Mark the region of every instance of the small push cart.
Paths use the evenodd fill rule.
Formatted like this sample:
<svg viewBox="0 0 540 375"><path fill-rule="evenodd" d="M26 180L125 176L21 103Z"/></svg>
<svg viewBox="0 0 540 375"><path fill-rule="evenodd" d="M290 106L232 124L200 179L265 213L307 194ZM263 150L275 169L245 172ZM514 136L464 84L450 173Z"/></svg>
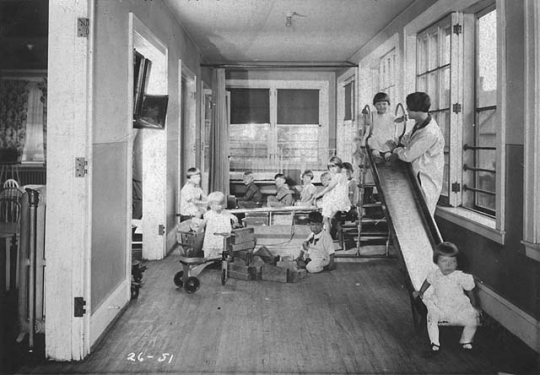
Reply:
<svg viewBox="0 0 540 375"><path fill-rule="evenodd" d="M217 233L215 234L223 236L223 250L221 256L216 258L205 258L202 254L202 240L204 233L181 231L178 232L178 241L182 248L183 253L179 260L182 265L182 270L178 271L174 276L174 283L177 287L182 288L189 294L195 293L200 288L200 281L197 277L206 267L217 262L221 262L221 281L222 285L226 284L228 277L228 271L229 263L233 261L235 252L240 251L253 250L255 246L256 242L253 228L234 229L231 233Z"/></svg>

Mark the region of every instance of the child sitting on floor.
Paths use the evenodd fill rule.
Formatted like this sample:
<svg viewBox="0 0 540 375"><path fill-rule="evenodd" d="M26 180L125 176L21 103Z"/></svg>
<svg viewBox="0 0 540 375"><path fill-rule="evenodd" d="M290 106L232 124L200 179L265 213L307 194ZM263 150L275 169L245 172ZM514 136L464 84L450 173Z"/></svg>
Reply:
<svg viewBox="0 0 540 375"><path fill-rule="evenodd" d="M300 255L297 260L300 265L303 261L306 265L305 268L310 273L317 273L323 271L324 269L331 270L335 270L334 255L335 251L333 241L329 233L323 229L323 217L321 213L317 211L309 212L308 218L310 229L313 232L308 236L306 240L302 245L302 249Z"/></svg>
<svg viewBox="0 0 540 375"><path fill-rule="evenodd" d="M442 242L434 249L433 260L439 267L430 273L419 290L413 292L413 297L421 297L427 308L427 329L431 344L429 356L439 354L440 348L438 323L443 322L455 325L464 325L463 331L459 342L464 350L472 350L472 343L477 328L480 309L477 307L475 295L472 290L476 287L472 275L457 270L457 257L460 251L452 242ZM425 293L431 285L432 293Z"/></svg>
<svg viewBox="0 0 540 375"><path fill-rule="evenodd" d="M211 259L219 258L223 250L224 241L223 236L219 235L219 233L231 233L234 226L238 226L238 218L223 208L226 206L226 196L221 192L217 191L208 195L208 206L211 209L204 214L203 221L199 227L199 232L205 231L203 246L204 258Z"/></svg>

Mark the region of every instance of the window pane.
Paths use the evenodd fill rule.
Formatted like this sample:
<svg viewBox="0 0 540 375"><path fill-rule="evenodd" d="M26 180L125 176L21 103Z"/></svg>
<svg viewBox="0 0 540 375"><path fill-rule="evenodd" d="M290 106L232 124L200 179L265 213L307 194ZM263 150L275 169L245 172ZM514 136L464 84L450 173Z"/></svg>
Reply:
<svg viewBox="0 0 540 375"><path fill-rule="evenodd" d="M265 124L270 122L270 118L269 89L253 89L235 88L233 89L229 89L231 93L231 124Z"/></svg>
<svg viewBox="0 0 540 375"><path fill-rule="evenodd" d="M431 99L431 110L435 110L439 109L439 102L438 97L439 97L438 93L439 89L438 76L439 71L435 71L428 74L428 85L427 92Z"/></svg>
<svg viewBox="0 0 540 375"><path fill-rule="evenodd" d="M443 66L449 64L450 64L450 60L451 44L450 46L451 40L451 26L449 25L441 29L441 58L440 65Z"/></svg>
<svg viewBox="0 0 540 375"><path fill-rule="evenodd" d="M442 69L441 72L441 88L440 92L441 96L439 105L440 105L441 110L443 108L449 108L450 106L450 68L449 66L447 67Z"/></svg>
<svg viewBox="0 0 540 375"><path fill-rule="evenodd" d="M432 70L437 68L439 66L438 61L439 63L439 53L438 32L435 32L429 35L428 36L429 40L428 45L428 70Z"/></svg>
<svg viewBox="0 0 540 375"><path fill-rule="evenodd" d="M497 87L497 55L496 10L494 10L479 18L477 23L478 31L477 69L478 73L477 84L477 107L483 107L496 105Z"/></svg>
<svg viewBox="0 0 540 375"><path fill-rule="evenodd" d="M318 147L319 129L319 125L286 126L282 125L277 127L278 133L278 147L280 159L285 160L289 163L298 165L311 164L318 167L317 163L319 159L319 151Z"/></svg>
<svg viewBox="0 0 540 375"><path fill-rule="evenodd" d="M278 89L277 92L277 120L279 124L319 124L319 90L285 89Z"/></svg>
<svg viewBox="0 0 540 375"><path fill-rule="evenodd" d="M427 60L428 56L427 45L427 35L424 35L418 39L417 54L417 74L419 75L427 71Z"/></svg>
<svg viewBox="0 0 540 375"><path fill-rule="evenodd" d="M266 163L268 152L268 142L270 134L270 124L254 124L238 125L230 124L230 160L231 170L240 169L255 169L255 165Z"/></svg>
<svg viewBox="0 0 540 375"><path fill-rule="evenodd" d="M354 80L346 85L345 86L345 115L344 120L353 120L354 118L354 105L355 99L354 84Z"/></svg>

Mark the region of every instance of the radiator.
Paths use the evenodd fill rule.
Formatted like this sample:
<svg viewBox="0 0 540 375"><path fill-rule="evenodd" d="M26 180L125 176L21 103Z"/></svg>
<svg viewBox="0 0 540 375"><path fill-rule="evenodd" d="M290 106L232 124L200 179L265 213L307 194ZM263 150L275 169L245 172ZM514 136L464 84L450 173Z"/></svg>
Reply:
<svg viewBox="0 0 540 375"><path fill-rule="evenodd" d="M46 185L46 168L43 164L38 166L18 166L18 177L17 181L19 182L19 186L32 185Z"/></svg>
<svg viewBox="0 0 540 375"><path fill-rule="evenodd" d="M28 346L31 351L34 346L35 334L45 332L44 270L45 264L45 212L46 208L45 199L46 194L45 185L34 189L27 189L21 200L22 210L20 237L19 266L19 298L18 307L20 332L16 341L21 342L28 334Z"/></svg>

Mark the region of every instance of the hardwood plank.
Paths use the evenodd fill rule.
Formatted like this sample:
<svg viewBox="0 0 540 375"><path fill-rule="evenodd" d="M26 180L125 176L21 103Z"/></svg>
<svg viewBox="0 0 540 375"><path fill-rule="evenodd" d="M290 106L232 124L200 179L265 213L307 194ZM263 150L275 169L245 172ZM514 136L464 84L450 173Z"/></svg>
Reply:
<svg viewBox="0 0 540 375"><path fill-rule="evenodd" d="M416 334L413 327L408 296L403 284L404 276L396 259L363 259L356 262L338 262L336 270L308 276L294 284L265 281L246 281L229 279L224 287L220 283L220 269L208 268L200 274L201 287L197 293L191 295L175 287L172 281L173 274L181 269L177 256L170 256L164 260L148 262L139 299L133 301L104 340L85 361L78 363L47 363L39 366L25 365L19 373L71 374L76 373L137 373L212 374L235 373L244 374L267 373L341 374L346 373L387 374L448 373L461 374L506 372L511 373L538 373L540 368L537 356L531 356L518 345L515 352L508 347L501 347L482 327L477 334L477 350L474 355L461 352L457 344L461 330L441 329L441 338L443 351L439 357L429 360L422 357L427 345L427 333ZM165 353L170 353L165 362L156 360ZM140 352L144 361L137 361ZM135 360L128 360L132 352Z"/></svg>

